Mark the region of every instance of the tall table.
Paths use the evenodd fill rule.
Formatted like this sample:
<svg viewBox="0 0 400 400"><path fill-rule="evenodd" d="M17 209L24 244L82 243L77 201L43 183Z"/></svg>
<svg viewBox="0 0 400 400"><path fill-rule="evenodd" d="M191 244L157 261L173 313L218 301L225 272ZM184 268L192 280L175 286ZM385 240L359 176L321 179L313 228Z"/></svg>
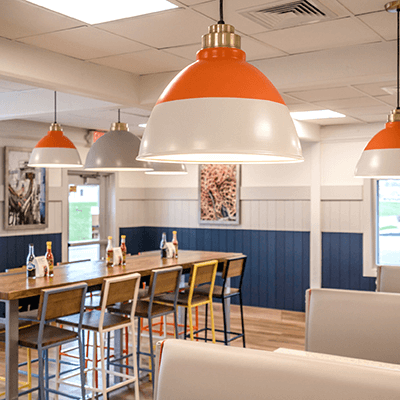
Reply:
<svg viewBox="0 0 400 400"><path fill-rule="evenodd" d="M5 302L5 318L0 318L0 322L5 324L6 336L5 348L6 376L6 400L17 400L18 396L18 300L40 295L41 289L52 288L85 281L90 288L99 287L105 277L118 276L136 272L144 276L151 275L151 270L181 265L185 269L189 269L196 263L215 260L222 264L229 258L236 257L241 254L234 253L199 251L184 251L180 250L178 259L161 259L159 253L150 253L127 258L126 266L107 267L104 261L86 262L66 264L55 268L53 277L48 277L29 279L23 273L11 274L3 274L0 278L0 301Z"/></svg>

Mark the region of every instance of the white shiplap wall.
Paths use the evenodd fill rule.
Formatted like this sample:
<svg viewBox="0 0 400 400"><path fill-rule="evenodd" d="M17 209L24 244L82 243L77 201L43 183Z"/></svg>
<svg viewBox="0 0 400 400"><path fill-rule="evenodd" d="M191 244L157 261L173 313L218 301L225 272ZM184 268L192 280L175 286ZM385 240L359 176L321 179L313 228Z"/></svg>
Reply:
<svg viewBox="0 0 400 400"><path fill-rule="evenodd" d="M226 225L218 226L199 224L198 217L198 210L197 189L193 188L185 190L163 189L158 190L153 188L132 191L132 196L128 190L124 191L123 198L119 202L119 227L149 226L166 226L180 228L197 228L206 227L212 229L226 229ZM240 225L230 225L229 229L280 230L287 231L310 231L310 203L308 191L304 188L293 188L293 193L286 187L281 190L275 186L266 192L264 188L252 188L243 193L241 204ZM322 187L322 202L321 223L323 232L339 232L362 233L362 191L355 187ZM249 199L249 193L256 199Z"/></svg>

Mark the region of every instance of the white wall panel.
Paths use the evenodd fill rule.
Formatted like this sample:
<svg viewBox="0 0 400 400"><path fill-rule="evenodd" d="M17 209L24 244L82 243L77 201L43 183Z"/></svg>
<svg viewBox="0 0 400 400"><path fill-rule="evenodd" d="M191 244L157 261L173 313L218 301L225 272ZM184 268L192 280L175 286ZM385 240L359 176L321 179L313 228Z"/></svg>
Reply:
<svg viewBox="0 0 400 400"><path fill-rule="evenodd" d="M280 230L281 231L285 230L285 201L276 201L276 230Z"/></svg>
<svg viewBox="0 0 400 400"><path fill-rule="evenodd" d="M362 226L362 218L361 213L362 201L322 201L322 232L334 232L363 233Z"/></svg>
<svg viewBox="0 0 400 400"><path fill-rule="evenodd" d="M277 230L277 206L276 201L272 200L267 202L268 206L268 217L267 224L265 229L268 230Z"/></svg>
<svg viewBox="0 0 400 400"><path fill-rule="evenodd" d="M257 201L252 201L250 205L251 219L251 228L249 229L254 229L256 230L260 229L260 203L262 202L255 200Z"/></svg>
<svg viewBox="0 0 400 400"><path fill-rule="evenodd" d="M295 225L294 221L295 217L294 210L294 202L292 201L285 201L284 204L284 210L285 226L284 230L291 231L293 231Z"/></svg>

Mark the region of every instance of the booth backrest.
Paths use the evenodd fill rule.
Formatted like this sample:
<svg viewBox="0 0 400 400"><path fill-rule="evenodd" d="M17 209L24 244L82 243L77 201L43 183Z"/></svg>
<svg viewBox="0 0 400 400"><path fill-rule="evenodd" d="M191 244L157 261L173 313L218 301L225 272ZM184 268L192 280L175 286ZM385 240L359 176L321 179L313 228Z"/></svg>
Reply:
<svg viewBox="0 0 400 400"><path fill-rule="evenodd" d="M356 358L400 364L400 294L369 292L328 289L309 289L306 293L306 333L305 350L313 352L324 353Z"/></svg>
<svg viewBox="0 0 400 400"><path fill-rule="evenodd" d="M400 392L400 372L333 361L317 360L302 356L297 356L197 342L169 339L164 343L156 387L156 400L219 400L223 399L236 400L301 400L353 400L357 399L370 400L398 400Z"/></svg>
<svg viewBox="0 0 400 400"><path fill-rule="evenodd" d="M400 267L394 266L378 266L377 270L377 274L376 289L379 292L383 292L400 293Z"/></svg>

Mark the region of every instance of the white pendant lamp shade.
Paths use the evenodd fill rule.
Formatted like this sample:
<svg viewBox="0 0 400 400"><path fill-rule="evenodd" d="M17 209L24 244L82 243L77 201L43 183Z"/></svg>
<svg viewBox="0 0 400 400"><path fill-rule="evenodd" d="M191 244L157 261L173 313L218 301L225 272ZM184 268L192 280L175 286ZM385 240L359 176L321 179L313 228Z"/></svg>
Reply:
<svg viewBox="0 0 400 400"><path fill-rule="evenodd" d="M136 160L140 145L140 139L128 131L128 124L122 123L115 123L111 125L111 130L99 138L91 147L87 156L84 168L97 171L147 171L152 169L148 163Z"/></svg>
<svg viewBox="0 0 400 400"><path fill-rule="evenodd" d="M275 87L259 70L245 61L245 54L240 48L240 37L235 34L233 26L220 23L209 27L209 34L203 36L203 47L197 54L197 60L179 73L165 89L155 106L147 123L141 145L138 159L147 161L185 163L282 163L303 161L300 142L288 109Z"/></svg>
<svg viewBox="0 0 400 400"><path fill-rule="evenodd" d="M152 175L185 175L188 173L185 165L184 164L172 163L161 163L158 162L154 163L150 163L150 164L153 169L152 171L146 171L145 174Z"/></svg>
<svg viewBox="0 0 400 400"><path fill-rule="evenodd" d="M82 163L78 151L74 145L63 133L61 126L57 123L53 123L50 128L46 136L41 139L37 144L31 154L28 165L32 167L53 168L67 168L82 167Z"/></svg>
<svg viewBox="0 0 400 400"><path fill-rule="evenodd" d="M400 111L395 109L389 117L389 121L386 125L384 129L377 133L369 142L365 148L357 164L355 172L355 177L366 178L391 179L400 178Z"/></svg>

